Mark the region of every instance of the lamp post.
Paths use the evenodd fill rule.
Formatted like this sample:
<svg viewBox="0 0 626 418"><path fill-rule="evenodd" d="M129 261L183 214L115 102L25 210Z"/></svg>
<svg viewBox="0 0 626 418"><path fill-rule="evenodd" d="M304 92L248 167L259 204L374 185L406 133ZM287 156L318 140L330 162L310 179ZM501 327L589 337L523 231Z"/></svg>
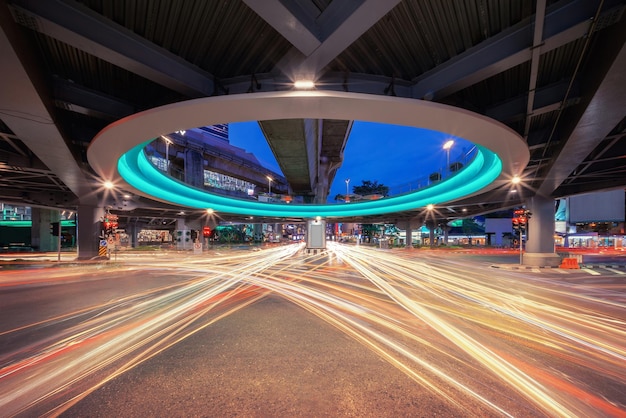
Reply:
<svg viewBox="0 0 626 418"><path fill-rule="evenodd" d="M172 142L170 139L164 136L161 137L164 139L166 146L166 172L169 176L170 172L169 167L170 166L169 159L169 147Z"/></svg>
<svg viewBox="0 0 626 418"><path fill-rule="evenodd" d="M449 175L450 171L450 149L454 143L454 140L449 140L443 144L443 149L446 150L446 168L445 172Z"/></svg>
<svg viewBox="0 0 626 418"><path fill-rule="evenodd" d="M268 182L268 193L271 197L271 182L274 180L269 176L267 176Z"/></svg>
<svg viewBox="0 0 626 418"><path fill-rule="evenodd" d="M346 203L348 203L350 202L349 193L349 186L350 178L346 178L348 179L345 179L346 187L346 194L345 199L344 199Z"/></svg>

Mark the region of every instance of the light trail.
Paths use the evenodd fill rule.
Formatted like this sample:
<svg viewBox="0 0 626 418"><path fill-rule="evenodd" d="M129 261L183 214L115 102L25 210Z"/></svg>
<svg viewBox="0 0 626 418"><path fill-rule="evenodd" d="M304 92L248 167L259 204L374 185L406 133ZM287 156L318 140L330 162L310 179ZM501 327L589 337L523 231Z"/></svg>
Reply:
<svg viewBox="0 0 626 418"><path fill-rule="evenodd" d="M464 416L480 416L486 412L496 416L542 415L557 416L626 416L626 323L625 286L615 287L598 298L595 288L583 293L567 284L476 267L469 268L458 262L434 257L417 261L413 252L387 251L328 243L329 253L311 256L300 253L301 246L291 245L255 251L213 253L209 264L204 257L183 257L175 260L164 258L146 264L139 259L127 260L112 269L125 274L175 275L178 280L0 332L1 339L52 328L61 330L0 354L0 408L7 416L36 411L41 415L57 416L104 384L221 319L270 294L281 296L324 320L381 357ZM62 277L45 272L28 279L4 276L0 280L5 287L30 285L41 280L58 285L75 273Z"/></svg>

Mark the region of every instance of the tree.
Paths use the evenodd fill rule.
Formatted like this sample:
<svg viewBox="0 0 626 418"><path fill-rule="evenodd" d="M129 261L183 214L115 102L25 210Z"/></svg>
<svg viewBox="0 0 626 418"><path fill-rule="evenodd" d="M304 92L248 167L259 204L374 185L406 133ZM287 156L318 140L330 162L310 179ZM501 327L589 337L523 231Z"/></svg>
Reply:
<svg viewBox="0 0 626 418"><path fill-rule="evenodd" d="M358 186L353 186L353 193L363 196L372 195L376 194L384 196L388 196L389 192L389 187L382 184L380 184L376 181L362 180L362 184Z"/></svg>
<svg viewBox="0 0 626 418"><path fill-rule="evenodd" d="M379 229L378 225L374 224L362 224L361 227L363 237L365 238L368 243L371 243L372 239L374 236L379 230Z"/></svg>
<svg viewBox="0 0 626 418"><path fill-rule="evenodd" d="M360 196L377 195L388 196L389 191L389 187L382 184L380 184L376 181L362 180L362 184L358 186L353 186L353 193ZM371 242L372 238L379 230L379 226L372 224L362 224L362 235L366 238L368 243ZM384 233L384 225L383 227L383 235Z"/></svg>
<svg viewBox="0 0 626 418"><path fill-rule="evenodd" d="M468 238L469 245L472 245L472 235L484 234L484 230L481 226L476 223L474 219L462 219L462 228L463 234L467 236Z"/></svg>

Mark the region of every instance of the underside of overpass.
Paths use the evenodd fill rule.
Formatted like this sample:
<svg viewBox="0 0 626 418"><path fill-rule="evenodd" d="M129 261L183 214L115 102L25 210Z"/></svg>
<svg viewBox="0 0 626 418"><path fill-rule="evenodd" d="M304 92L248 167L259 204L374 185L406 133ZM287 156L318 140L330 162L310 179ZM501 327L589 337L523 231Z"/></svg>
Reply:
<svg viewBox="0 0 626 418"><path fill-rule="evenodd" d="M163 8L154 3L90 0L33 2L25 0L1 0L0 5L0 74L0 202L65 209L80 205L109 206L98 177L86 159L86 150L94 136L109 124L143 110L195 98L288 90L298 76L315 78L317 89L393 96L452 105L496 119L526 139L531 159L523 171L526 187L515 197L505 187L445 205L441 210L446 217L463 217L521 204L536 194L553 198L600 190L626 188L626 49L625 1L621 0L536 0L450 3L436 0L351 1L178 1ZM315 200L327 195L351 129L352 121L304 119L259 121L293 193ZM141 220L174 218L181 208L133 195L131 209L120 214ZM421 212L417 210L356 221L411 219Z"/></svg>
<svg viewBox="0 0 626 418"><path fill-rule="evenodd" d="M259 121L263 133L289 185L290 194L304 197L305 202L325 203L328 196L329 190L337 170L343 161L343 154L352 123L351 121L337 120L298 119L275 120Z"/></svg>

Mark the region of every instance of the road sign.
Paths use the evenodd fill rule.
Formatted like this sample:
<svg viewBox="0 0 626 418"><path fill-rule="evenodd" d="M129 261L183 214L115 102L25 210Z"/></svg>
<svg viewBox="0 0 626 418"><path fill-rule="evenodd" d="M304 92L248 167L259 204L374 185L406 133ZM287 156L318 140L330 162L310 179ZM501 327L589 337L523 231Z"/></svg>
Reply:
<svg viewBox="0 0 626 418"><path fill-rule="evenodd" d="M100 240L99 246L102 247L106 247L107 245L107 240Z"/></svg>

